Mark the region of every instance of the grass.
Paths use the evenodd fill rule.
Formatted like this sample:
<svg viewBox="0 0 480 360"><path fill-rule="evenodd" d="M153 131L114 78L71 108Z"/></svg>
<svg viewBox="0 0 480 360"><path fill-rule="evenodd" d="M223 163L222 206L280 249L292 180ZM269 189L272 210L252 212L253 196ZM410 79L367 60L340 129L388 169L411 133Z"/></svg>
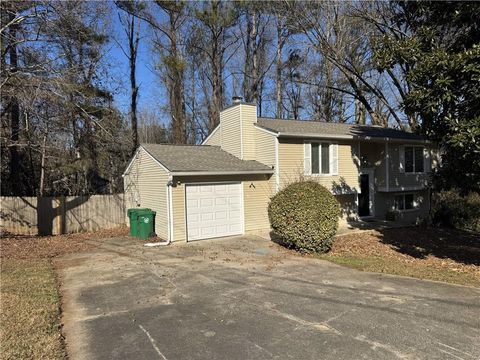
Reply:
<svg viewBox="0 0 480 360"><path fill-rule="evenodd" d="M49 260L45 259L39 260L12 260L2 260L1 270L2 274L1 279L2 288L1 307L1 314L0 318L2 325L1 341L2 345L2 359L60 359L66 356L60 330L60 300L53 269Z"/></svg>
<svg viewBox="0 0 480 360"><path fill-rule="evenodd" d="M13 237L0 239L0 252L1 258L0 271L1 277L0 320L1 324L0 335L0 359L62 359L67 358L61 331L61 299L54 267L52 262L53 258L70 253L84 251L90 249L93 245L86 240L99 239L127 234L125 228L118 228L96 232L45 237L32 236L28 237Z"/></svg>
<svg viewBox="0 0 480 360"><path fill-rule="evenodd" d="M464 273L453 271L448 269L434 268L428 265L408 265L401 262L388 260L372 256L352 255L330 255L317 255L321 258L340 265L364 271L383 273L437 281L467 286L480 287L480 276L470 273Z"/></svg>
<svg viewBox="0 0 480 360"><path fill-rule="evenodd" d="M376 272L444 282L461 285L480 287L480 242L477 235L449 229L414 228L408 228L384 230L380 232L371 232L354 234L337 237L330 253L314 255L320 258L337 264L364 271Z"/></svg>

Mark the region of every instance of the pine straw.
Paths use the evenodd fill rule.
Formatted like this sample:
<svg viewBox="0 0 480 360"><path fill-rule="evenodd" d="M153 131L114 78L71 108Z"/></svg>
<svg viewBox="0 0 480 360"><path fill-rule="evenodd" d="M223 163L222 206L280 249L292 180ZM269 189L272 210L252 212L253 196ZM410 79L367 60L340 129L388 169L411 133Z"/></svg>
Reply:
<svg viewBox="0 0 480 360"><path fill-rule="evenodd" d="M328 254L319 256L325 259L361 270L394 274L480 287L480 235L449 229L412 227L359 233L336 237L332 249Z"/></svg>
<svg viewBox="0 0 480 360"><path fill-rule="evenodd" d="M0 320L2 325L0 335L1 352L0 359L64 359L66 355L61 333L60 318L60 300L56 278L52 262L52 258L70 253L85 251L93 247L87 240L121 236L127 235L128 231L127 227L121 227L95 232L44 237L34 236L21 236L4 238L0 239L1 275L1 299Z"/></svg>

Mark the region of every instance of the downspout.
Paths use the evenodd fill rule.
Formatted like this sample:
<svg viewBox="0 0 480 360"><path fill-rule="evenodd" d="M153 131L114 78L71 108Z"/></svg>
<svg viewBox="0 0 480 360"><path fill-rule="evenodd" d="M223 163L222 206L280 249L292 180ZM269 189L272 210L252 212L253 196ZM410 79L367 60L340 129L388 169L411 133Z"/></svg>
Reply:
<svg viewBox="0 0 480 360"><path fill-rule="evenodd" d="M161 242L147 243L143 245L146 247L151 247L164 246L168 245L172 242L173 236L173 208L172 193L172 189L173 183L172 176L169 176L169 180L167 183L167 227L168 231L167 240L166 242Z"/></svg>
<svg viewBox="0 0 480 360"><path fill-rule="evenodd" d="M275 178L275 193L276 193L280 190L280 186L279 159L279 141L278 136L274 138L275 144L275 166L274 170Z"/></svg>
<svg viewBox="0 0 480 360"><path fill-rule="evenodd" d="M390 167L389 160L389 138L386 138L385 149L386 155L385 153L386 171L386 187L388 193L389 191L389 169L389 165Z"/></svg>

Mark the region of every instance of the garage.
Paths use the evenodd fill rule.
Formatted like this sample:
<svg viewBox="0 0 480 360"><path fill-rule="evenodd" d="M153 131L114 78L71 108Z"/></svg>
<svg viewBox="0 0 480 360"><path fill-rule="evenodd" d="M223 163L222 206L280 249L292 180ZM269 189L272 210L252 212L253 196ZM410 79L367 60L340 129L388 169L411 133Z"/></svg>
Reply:
<svg viewBox="0 0 480 360"><path fill-rule="evenodd" d="M243 228L242 187L240 182L233 183L186 184L186 206L187 240L189 241L226 236L239 235L243 233Z"/></svg>
<svg viewBox="0 0 480 360"><path fill-rule="evenodd" d="M250 232L269 231L267 205L273 189L272 177L274 170L270 167L254 160L242 160L216 146L194 145L141 144L123 175L126 208L149 208L156 212L154 231L158 238L166 242L191 241L244 234Z"/></svg>

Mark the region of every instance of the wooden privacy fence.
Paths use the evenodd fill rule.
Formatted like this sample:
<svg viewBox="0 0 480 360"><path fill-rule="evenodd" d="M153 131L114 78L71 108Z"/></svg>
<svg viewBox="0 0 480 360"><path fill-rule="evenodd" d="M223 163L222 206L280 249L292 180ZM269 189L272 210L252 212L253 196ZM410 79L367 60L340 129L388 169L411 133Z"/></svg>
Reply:
<svg viewBox="0 0 480 360"><path fill-rule="evenodd" d="M123 193L113 195L70 196L52 197L0 197L0 232L22 235L53 235L105 229L125 224L125 207Z"/></svg>

